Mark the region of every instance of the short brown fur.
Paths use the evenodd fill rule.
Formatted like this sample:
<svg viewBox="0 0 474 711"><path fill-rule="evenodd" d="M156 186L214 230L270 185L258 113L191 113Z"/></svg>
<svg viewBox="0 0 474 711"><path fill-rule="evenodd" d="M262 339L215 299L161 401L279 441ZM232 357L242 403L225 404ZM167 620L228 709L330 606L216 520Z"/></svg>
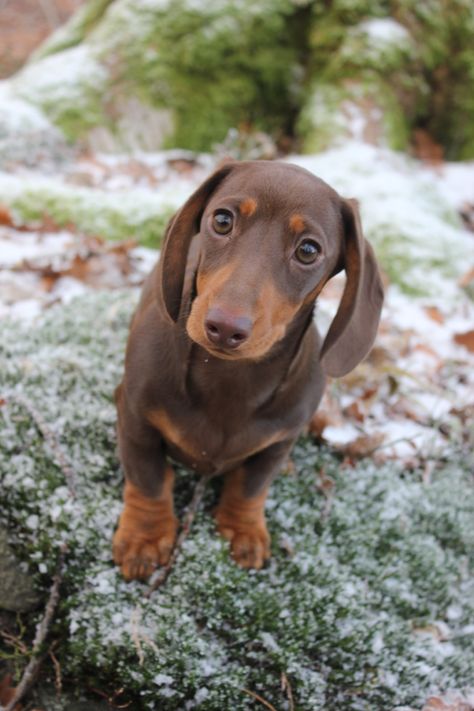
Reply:
<svg viewBox="0 0 474 711"><path fill-rule="evenodd" d="M366 355L374 340L384 295L373 250L363 237L356 203L343 199L322 181L299 167L275 162L250 162L225 164L198 188L169 224L161 257L147 280L129 334L124 379L116 391L119 450L125 474L124 507L114 539L114 558L127 579L147 577L155 566L166 563L177 533L172 494L174 475L168 457L178 460L200 472L225 476L222 494L215 515L218 531L230 542L232 556L240 566L260 568L271 554L263 507L270 484L285 462L296 438L313 414L323 393L326 373L337 377L348 372ZM326 282L343 268L346 272L346 284L339 308L324 341L320 339L313 321L314 302ZM316 245L308 260L301 261L298 248L304 239ZM228 229L215 232L214 217L222 209L228 217Z"/></svg>

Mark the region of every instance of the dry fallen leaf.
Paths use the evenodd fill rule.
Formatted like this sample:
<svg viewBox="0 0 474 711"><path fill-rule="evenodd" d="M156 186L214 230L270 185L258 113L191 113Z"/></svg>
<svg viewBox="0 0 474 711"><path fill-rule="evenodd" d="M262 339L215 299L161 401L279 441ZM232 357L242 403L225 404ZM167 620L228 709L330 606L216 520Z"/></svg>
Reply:
<svg viewBox="0 0 474 711"><path fill-rule="evenodd" d="M360 423L365 420L365 414L362 410L360 404L355 400L343 410L343 414L348 417Z"/></svg>
<svg viewBox="0 0 474 711"><path fill-rule="evenodd" d="M11 227L13 227L14 223L10 212L8 208L0 203L0 225Z"/></svg>
<svg viewBox="0 0 474 711"><path fill-rule="evenodd" d="M468 352L474 353L474 330L471 330L464 333L454 334L454 340L457 344L462 345L470 351Z"/></svg>
<svg viewBox="0 0 474 711"><path fill-rule="evenodd" d="M429 318L439 324L444 324L445 320L444 316L438 308L434 306L425 306L424 309L425 312Z"/></svg>
<svg viewBox="0 0 474 711"><path fill-rule="evenodd" d="M381 445L385 438L384 433L377 433L370 435L362 435L340 448L348 457L356 459L368 456L377 448Z"/></svg>

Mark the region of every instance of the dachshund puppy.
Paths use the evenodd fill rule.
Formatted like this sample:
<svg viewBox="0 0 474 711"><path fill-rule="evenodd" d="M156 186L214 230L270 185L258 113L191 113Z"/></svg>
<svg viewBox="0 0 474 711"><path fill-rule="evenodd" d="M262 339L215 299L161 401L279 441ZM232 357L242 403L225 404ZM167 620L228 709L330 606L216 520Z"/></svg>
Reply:
<svg viewBox="0 0 474 711"><path fill-rule="evenodd" d="M176 538L177 524L173 503L173 459L201 473L225 476L221 495L215 514L218 532L230 541L232 557L244 568L260 568L270 556L270 542L263 511L269 486L287 458L296 438L315 412L323 392L326 374L337 377L348 373L366 356L375 338L383 300L383 289L373 250L363 236L356 203L344 199L320 179L298 166L279 162L253 161L226 164L207 179L170 221L159 261L147 279L130 330L123 381L116 390L119 451L125 474L124 507L113 542L114 559L126 579L147 578L157 565L166 564ZM313 322L314 303L328 279L345 269L346 283L338 310L323 343Z"/></svg>

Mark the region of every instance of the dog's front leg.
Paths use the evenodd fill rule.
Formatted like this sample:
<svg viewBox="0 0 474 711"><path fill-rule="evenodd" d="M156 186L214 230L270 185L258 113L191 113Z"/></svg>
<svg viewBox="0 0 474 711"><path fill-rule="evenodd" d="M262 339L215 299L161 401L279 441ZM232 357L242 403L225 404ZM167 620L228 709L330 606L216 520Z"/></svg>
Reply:
<svg viewBox="0 0 474 711"><path fill-rule="evenodd" d="M145 425L138 429L135 423L127 423L122 410L118 428L120 456L125 473L124 506L113 540L113 555L115 563L120 566L123 575L127 580L136 579L146 579L156 567L167 563L176 538L177 520L174 513L173 494L174 473L172 468L166 463L160 435L157 431Z"/></svg>
<svg viewBox="0 0 474 711"><path fill-rule="evenodd" d="M293 445L293 440L278 443L271 446L246 460L240 467L226 474L222 494L215 515L218 533L230 541L232 557L242 568L261 568L270 556L270 537L267 530L264 509L266 499L271 482L283 466Z"/></svg>

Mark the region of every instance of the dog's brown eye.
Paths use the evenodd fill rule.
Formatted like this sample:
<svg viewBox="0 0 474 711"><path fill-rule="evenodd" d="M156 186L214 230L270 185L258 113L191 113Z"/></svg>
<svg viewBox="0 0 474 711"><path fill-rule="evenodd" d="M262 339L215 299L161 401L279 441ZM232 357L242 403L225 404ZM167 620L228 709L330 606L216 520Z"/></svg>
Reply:
<svg viewBox="0 0 474 711"><path fill-rule="evenodd" d="M299 244L295 252L295 255L298 260L299 261L304 264L308 264L312 263L316 260L320 253L320 249L319 245L315 242L311 240L305 240Z"/></svg>
<svg viewBox="0 0 474 711"><path fill-rule="evenodd" d="M212 223L214 231L221 235L225 235L229 233L232 229L233 225L233 215L229 211L223 210L219 210L214 214Z"/></svg>

